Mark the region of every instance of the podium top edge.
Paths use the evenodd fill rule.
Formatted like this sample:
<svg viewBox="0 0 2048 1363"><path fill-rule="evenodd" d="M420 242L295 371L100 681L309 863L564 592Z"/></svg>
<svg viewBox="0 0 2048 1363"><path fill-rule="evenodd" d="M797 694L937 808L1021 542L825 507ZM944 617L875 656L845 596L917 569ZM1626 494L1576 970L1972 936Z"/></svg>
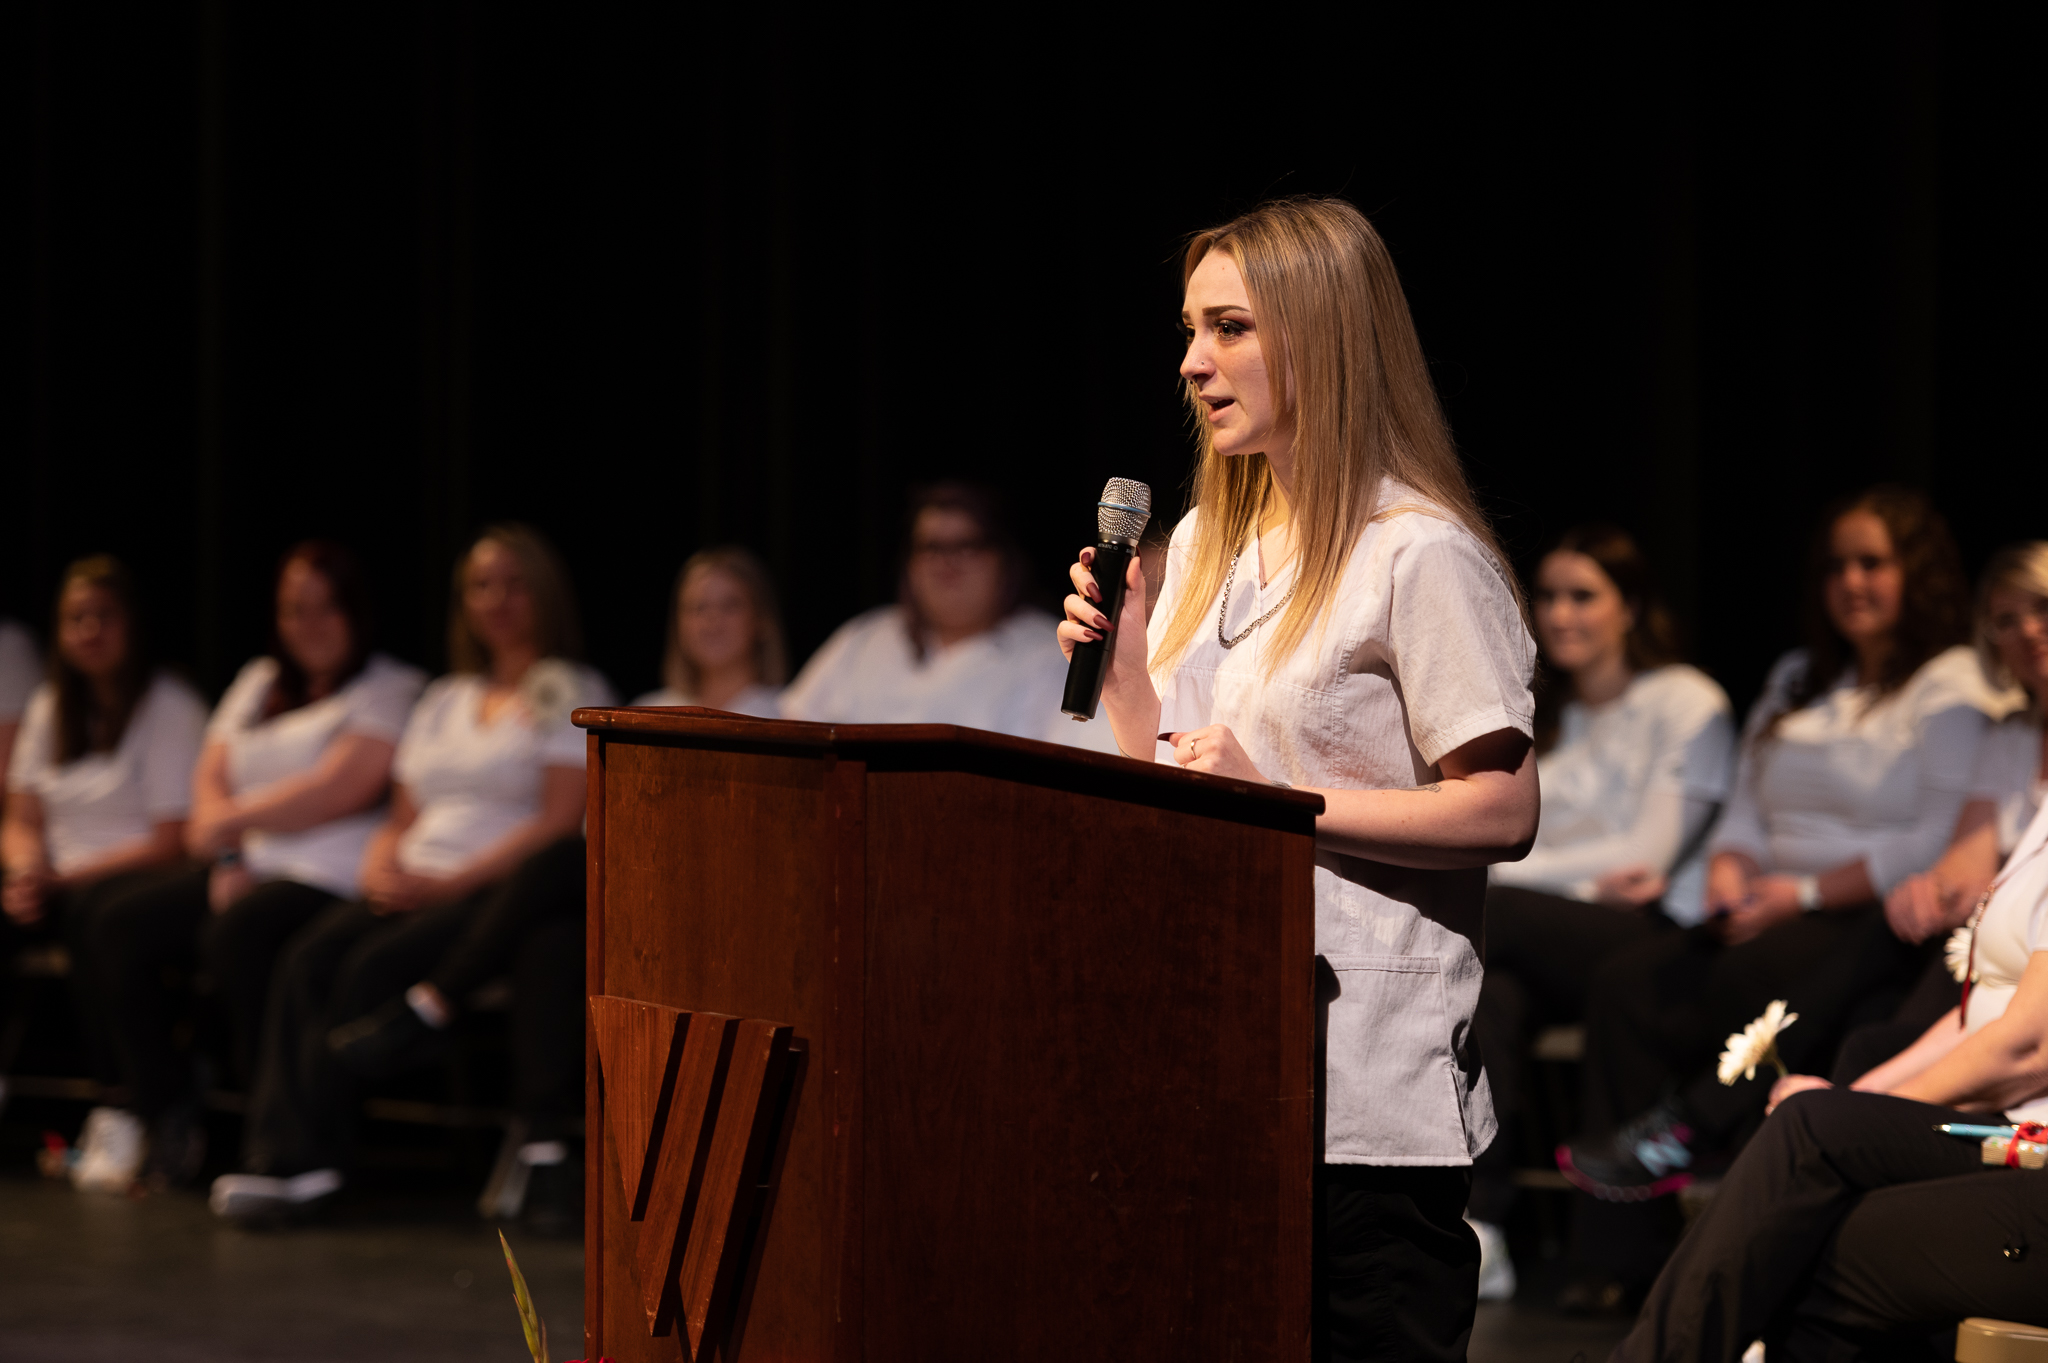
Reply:
<svg viewBox="0 0 2048 1363"><path fill-rule="evenodd" d="M888 753L907 758L916 750L965 749L1082 769L1095 768L1110 776L1155 781L1216 794L1225 793L1291 808L1310 815L1323 813L1324 798L1312 792L1187 771L1163 764L949 724L834 724L750 717L701 707L593 707L575 709L571 722L587 730L628 739L637 735L672 741L695 739L719 747L731 745L860 758Z"/></svg>

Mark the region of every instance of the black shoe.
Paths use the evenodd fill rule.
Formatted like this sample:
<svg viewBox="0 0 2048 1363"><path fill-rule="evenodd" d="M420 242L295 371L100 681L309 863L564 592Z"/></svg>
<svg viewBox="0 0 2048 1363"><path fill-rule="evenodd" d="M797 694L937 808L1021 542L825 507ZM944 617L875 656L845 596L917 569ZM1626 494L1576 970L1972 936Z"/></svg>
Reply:
<svg viewBox="0 0 2048 1363"><path fill-rule="evenodd" d="M144 1169L144 1178L152 1187L189 1188L196 1183L205 1161L207 1142L204 1110L196 1097L181 1101L157 1117L151 1125L149 1147Z"/></svg>
<svg viewBox="0 0 2048 1363"><path fill-rule="evenodd" d="M1595 1139L1579 1138L1556 1147L1557 1167L1570 1183L1595 1197L1614 1202L1638 1202L1673 1193L1689 1185L1696 1176L1696 1134L1669 1103L1661 1103L1607 1136Z"/></svg>
<svg viewBox="0 0 2048 1363"><path fill-rule="evenodd" d="M582 1160L572 1157L550 1164L533 1166L530 1172L522 1218L529 1230L538 1235L550 1238L580 1238L584 1230L584 1172Z"/></svg>
<svg viewBox="0 0 2048 1363"><path fill-rule="evenodd" d="M1566 1315L1585 1317L1632 1318L1638 1309L1640 1292L1631 1290L1618 1281L1601 1275L1583 1275L1570 1281L1557 1298L1557 1308Z"/></svg>
<svg viewBox="0 0 2048 1363"><path fill-rule="evenodd" d="M428 1026L401 996L356 1020L331 1029L328 1035L329 1048L343 1066L365 1079L381 1079L433 1061L446 1046L446 1031Z"/></svg>

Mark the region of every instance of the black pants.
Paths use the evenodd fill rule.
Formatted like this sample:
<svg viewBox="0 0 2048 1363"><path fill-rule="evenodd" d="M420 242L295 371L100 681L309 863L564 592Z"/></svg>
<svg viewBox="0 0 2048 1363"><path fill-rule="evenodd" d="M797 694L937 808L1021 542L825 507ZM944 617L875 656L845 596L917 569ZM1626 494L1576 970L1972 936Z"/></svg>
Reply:
<svg viewBox="0 0 2048 1363"><path fill-rule="evenodd" d="M244 1168L253 1173L289 1176L315 1169L347 1166L353 1152L360 1096L356 1079L333 1060L326 1034L334 1026L367 1014L423 979L482 910L495 885L452 903L404 914L380 915L361 902L337 903L318 916L286 946L274 976L245 1131Z"/></svg>
<svg viewBox="0 0 2048 1363"><path fill-rule="evenodd" d="M1473 1026L1503 1131L1475 1164L1471 1213L1480 1220L1502 1222L1513 1199L1512 1171L1516 1153L1510 1133L1522 1130L1530 1111L1527 1053L1536 1033L1542 1028L1582 1020L1595 969L1615 952L1677 930L1655 907L1639 911L1621 910L1518 887L1494 886L1487 891L1485 914L1485 973Z"/></svg>
<svg viewBox="0 0 2048 1363"><path fill-rule="evenodd" d="M567 1134L583 1109L585 981L584 977L587 846L582 836L561 840L529 857L486 904L427 978L456 1007L481 984L509 975L514 986L509 1024L513 1058L513 1104L515 1113L526 1119L531 1140L557 1139Z"/></svg>
<svg viewBox="0 0 2048 1363"><path fill-rule="evenodd" d="M0 947L8 956L34 942L60 941L70 960L69 980L78 1027L82 1068L106 1089L109 1102L126 1100L125 1073L112 1024L111 1001L115 993L100 952L100 924L106 913L124 898L180 876L182 866L120 873L81 887L62 891L46 899L42 920L24 927L0 917Z"/></svg>
<svg viewBox="0 0 2048 1363"><path fill-rule="evenodd" d="M585 917L587 849L585 838L578 836L561 840L529 856L506 882L503 891L491 899L426 978L457 1008L477 987L513 972L514 964L531 934L547 923L569 919L581 926ZM580 970L581 945L576 950Z"/></svg>
<svg viewBox="0 0 2048 1363"><path fill-rule="evenodd" d="M1333 1363L1355 1360L1428 1360L1432 1363L1463 1363L1476 1311L1479 1261L1478 1239L1462 1218L1472 1179L1468 1168L1320 1165L1318 1173L1321 1220L1317 1261L1320 1282L1315 1357Z"/></svg>
<svg viewBox="0 0 2048 1363"><path fill-rule="evenodd" d="M1723 1087L1714 1073L1715 1060L1728 1034L1740 1031L1774 999L1785 998L1800 1020L1779 1037L1779 1053L1793 1071L1826 1074L1845 1031L1859 1021L1858 1008L1895 990L1877 1016L1887 1016L1920 967L1924 950L1901 942L1891 933L1879 906L1804 914L1740 946L1727 947L1704 926L1662 936L1612 954L1597 970L1587 1010L1588 1035L1581 1091L1582 1131L1599 1132L1624 1123L1675 1089L1686 1117L1711 1141L1731 1140L1762 1111L1775 1071Z"/></svg>
<svg viewBox="0 0 2048 1363"><path fill-rule="evenodd" d="M211 867L200 864L111 897L95 920L95 951L107 992L106 1009L121 1070L134 1110L151 1120L194 1089L191 1059L175 1041L176 1025L188 1010L188 994L178 983L203 965L212 990L229 1016L234 1048L244 1082L251 1071L271 969L282 942L337 898L329 892L287 880L262 883L220 915L210 913L207 896Z"/></svg>
<svg viewBox="0 0 2048 1363"><path fill-rule="evenodd" d="M1939 1134L1932 1126L1943 1121L1996 1121L1880 1095L1833 1090L1795 1094L1764 1124L1656 1282L1634 1329L1612 1355L1620 1363L1672 1360L1737 1360L1751 1340L1764 1339L1769 1358L1800 1363L1868 1358L1940 1358L1928 1336L1970 1315L2036 1322L2048 1297L2048 1172L1982 1166L1978 1142Z"/></svg>
<svg viewBox="0 0 2048 1363"><path fill-rule="evenodd" d="M1865 1024L1851 1031L1844 1039L1835 1060L1831 1081L1845 1087L1908 1047L1961 1001L1960 984L1951 977L1944 958L1937 955L1930 960L1910 994L1889 1020Z"/></svg>

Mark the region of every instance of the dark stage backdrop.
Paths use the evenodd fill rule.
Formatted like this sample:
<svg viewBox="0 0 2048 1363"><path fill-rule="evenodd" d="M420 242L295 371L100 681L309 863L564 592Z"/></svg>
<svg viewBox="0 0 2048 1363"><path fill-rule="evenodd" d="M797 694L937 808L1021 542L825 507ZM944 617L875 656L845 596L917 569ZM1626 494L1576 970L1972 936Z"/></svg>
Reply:
<svg viewBox="0 0 2048 1363"><path fill-rule="evenodd" d="M1277 192L1344 194L1389 238L1473 478L1524 569L1545 537L1584 517L1615 518L1647 539L1708 666L1743 704L1796 631L1797 568L1816 507L1841 490L1892 477L1932 488L1976 565L2000 542L2048 533L2037 425L2043 293L2035 193L2042 161L2038 33L1910 3L1754 15L1695 5L1599 21L1529 7L1361 17L1346 28L1201 12L1138 39L1087 20L807 20L769 4L711 26L689 6L45 4L5 12L0 308L0 608L42 624L61 564L106 547L146 576L162 652L214 689L265 642L269 575L281 549L308 533L349 538L374 556L388 648L438 666L451 560L480 524L525 519L559 541L573 567L596 662L627 695L654 683L669 580L687 553L726 540L759 548L782 582L797 659L849 614L892 597L905 487L944 474L988 480L1011 493L1050 607L1106 475L1142 476L1177 510L1191 445L1176 386L1177 239Z"/></svg>

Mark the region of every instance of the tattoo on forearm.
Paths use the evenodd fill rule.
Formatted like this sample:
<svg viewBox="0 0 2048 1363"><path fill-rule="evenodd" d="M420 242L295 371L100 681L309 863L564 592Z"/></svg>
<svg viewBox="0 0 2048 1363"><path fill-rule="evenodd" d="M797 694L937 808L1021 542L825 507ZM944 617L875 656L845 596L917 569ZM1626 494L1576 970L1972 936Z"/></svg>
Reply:
<svg viewBox="0 0 2048 1363"><path fill-rule="evenodd" d="M1441 793L1442 788L1440 783L1433 782L1418 788L1421 791L1431 793Z"/></svg>

